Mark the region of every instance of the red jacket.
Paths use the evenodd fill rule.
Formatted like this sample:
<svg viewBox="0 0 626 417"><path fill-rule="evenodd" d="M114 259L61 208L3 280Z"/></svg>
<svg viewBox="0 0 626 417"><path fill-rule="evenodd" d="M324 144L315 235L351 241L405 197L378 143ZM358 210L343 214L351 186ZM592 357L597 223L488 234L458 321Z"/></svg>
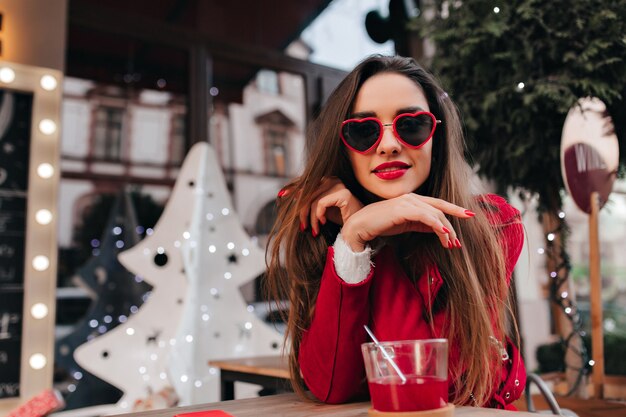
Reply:
<svg viewBox="0 0 626 417"><path fill-rule="evenodd" d="M431 306L443 282L436 265L431 265L415 284L408 278L396 258L391 248L386 246L373 256L374 266L366 279L360 283L352 284L343 281L336 273L333 262L334 250L329 247L314 314L310 327L303 334L298 357L302 375L308 388L319 400L329 403L341 403L366 396L368 391L360 345L369 341L363 326L368 325L380 341L433 338L442 336L434 333L423 315L425 301ZM499 196L487 195L484 200L497 208L493 213L487 212L492 223L502 225L500 237L506 256L507 283L523 246L523 228L519 219L519 212ZM516 409L510 404L522 394L527 377L520 352L509 342L507 348L510 358L503 367L500 386L494 388L492 398L485 406ZM433 318L436 331L442 328L445 317L445 309L440 309ZM449 346L449 365L458 361L458 346ZM430 285L430 301L426 299Z"/></svg>

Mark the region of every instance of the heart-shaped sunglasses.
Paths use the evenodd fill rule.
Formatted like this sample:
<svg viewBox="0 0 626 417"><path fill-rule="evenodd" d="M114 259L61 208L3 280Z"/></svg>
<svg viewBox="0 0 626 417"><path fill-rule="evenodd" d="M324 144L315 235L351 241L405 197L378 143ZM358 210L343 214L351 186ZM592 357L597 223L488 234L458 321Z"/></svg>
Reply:
<svg viewBox="0 0 626 417"><path fill-rule="evenodd" d="M356 152L363 154L367 153L373 149L381 140L383 135L384 127L388 126L392 126L395 137L406 146L413 149L417 149L421 147L431 139L434 134L436 125L442 121L437 119L432 113L424 111L419 111L415 113L402 113L395 117L392 123L384 124L377 118L373 117L368 117L360 119L348 119L341 123L340 136L345 145Z"/></svg>

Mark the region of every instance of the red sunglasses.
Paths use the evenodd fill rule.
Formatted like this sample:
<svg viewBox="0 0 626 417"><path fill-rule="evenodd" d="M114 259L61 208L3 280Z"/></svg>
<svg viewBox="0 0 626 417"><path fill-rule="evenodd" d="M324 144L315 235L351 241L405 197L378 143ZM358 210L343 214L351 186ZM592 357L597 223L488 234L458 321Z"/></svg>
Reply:
<svg viewBox="0 0 626 417"><path fill-rule="evenodd" d="M417 149L421 147L431 139L434 134L436 125L442 121L437 119L432 113L425 111L419 111L415 113L402 113L395 117L392 123L384 124L377 118L373 117L368 117L360 119L348 119L341 123L340 136L346 146L358 153L365 154L372 150L382 139L384 126L393 126L393 131L396 138L406 146L413 149Z"/></svg>

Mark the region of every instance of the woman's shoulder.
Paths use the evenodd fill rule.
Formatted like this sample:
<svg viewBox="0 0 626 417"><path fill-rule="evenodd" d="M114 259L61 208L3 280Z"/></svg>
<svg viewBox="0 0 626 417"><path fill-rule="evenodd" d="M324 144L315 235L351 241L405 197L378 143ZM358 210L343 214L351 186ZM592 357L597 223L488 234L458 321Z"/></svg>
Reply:
<svg viewBox="0 0 626 417"><path fill-rule="evenodd" d="M484 194L475 196L478 202L492 224L497 225L501 225L519 222L521 217L519 210L508 203L506 199L501 196L494 194Z"/></svg>

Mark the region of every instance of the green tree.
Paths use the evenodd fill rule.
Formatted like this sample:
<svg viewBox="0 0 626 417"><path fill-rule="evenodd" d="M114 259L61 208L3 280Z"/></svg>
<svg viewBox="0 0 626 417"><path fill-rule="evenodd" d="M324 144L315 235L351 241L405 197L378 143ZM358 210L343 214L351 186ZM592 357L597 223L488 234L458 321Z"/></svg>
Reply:
<svg viewBox="0 0 626 417"><path fill-rule="evenodd" d="M469 151L480 175L494 181L500 193L505 193L508 187L518 187L538 196L540 217L545 233L557 231L556 238L545 243L549 253L555 255L548 259L547 271L558 271L550 287L551 299L565 310L561 296L561 285L567 285L569 266L562 231L566 230L564 221L556 215L561 209L563 184L560 165L560 148L562 129L568 111L580 97L596 96L606 103L620 141L620 164L622 171L626 161L625 133L626 119L626 0L512 0L508 2L483 0L450 1L434 0L435 17L431 20L421 17L412 22L412 28L434 42L436 52L430 65L460 109L465 125ZM576 330L577 320L572 314L563 315L553 309L561 334L568 335L571 327L563 318L567 316ZM569 380L573 391L578 384L574 381L570 371ZM571 351L582 347L580 339ZM575 366L582 368L580 357Z"/></svg>
<svg viewBox="0 0 626 417"><path fill-rule="evenodd" d="M482 175L495 181L501 189L521 187L540 196L540 209L556 212L561 206L560 191L563 187L560 168L560 142L563 123L568 111L580 97L595 96L607 103L619 135L622 167L626 157L624 144L626 76L626 0L556 0L548 2L537 0L514 0L507 2L483 0L456 2L435 0L436 16L432 21L415 20L416 27L435 42L436 50L432 66L461 110L466 127L470 152Z"/></svg>

